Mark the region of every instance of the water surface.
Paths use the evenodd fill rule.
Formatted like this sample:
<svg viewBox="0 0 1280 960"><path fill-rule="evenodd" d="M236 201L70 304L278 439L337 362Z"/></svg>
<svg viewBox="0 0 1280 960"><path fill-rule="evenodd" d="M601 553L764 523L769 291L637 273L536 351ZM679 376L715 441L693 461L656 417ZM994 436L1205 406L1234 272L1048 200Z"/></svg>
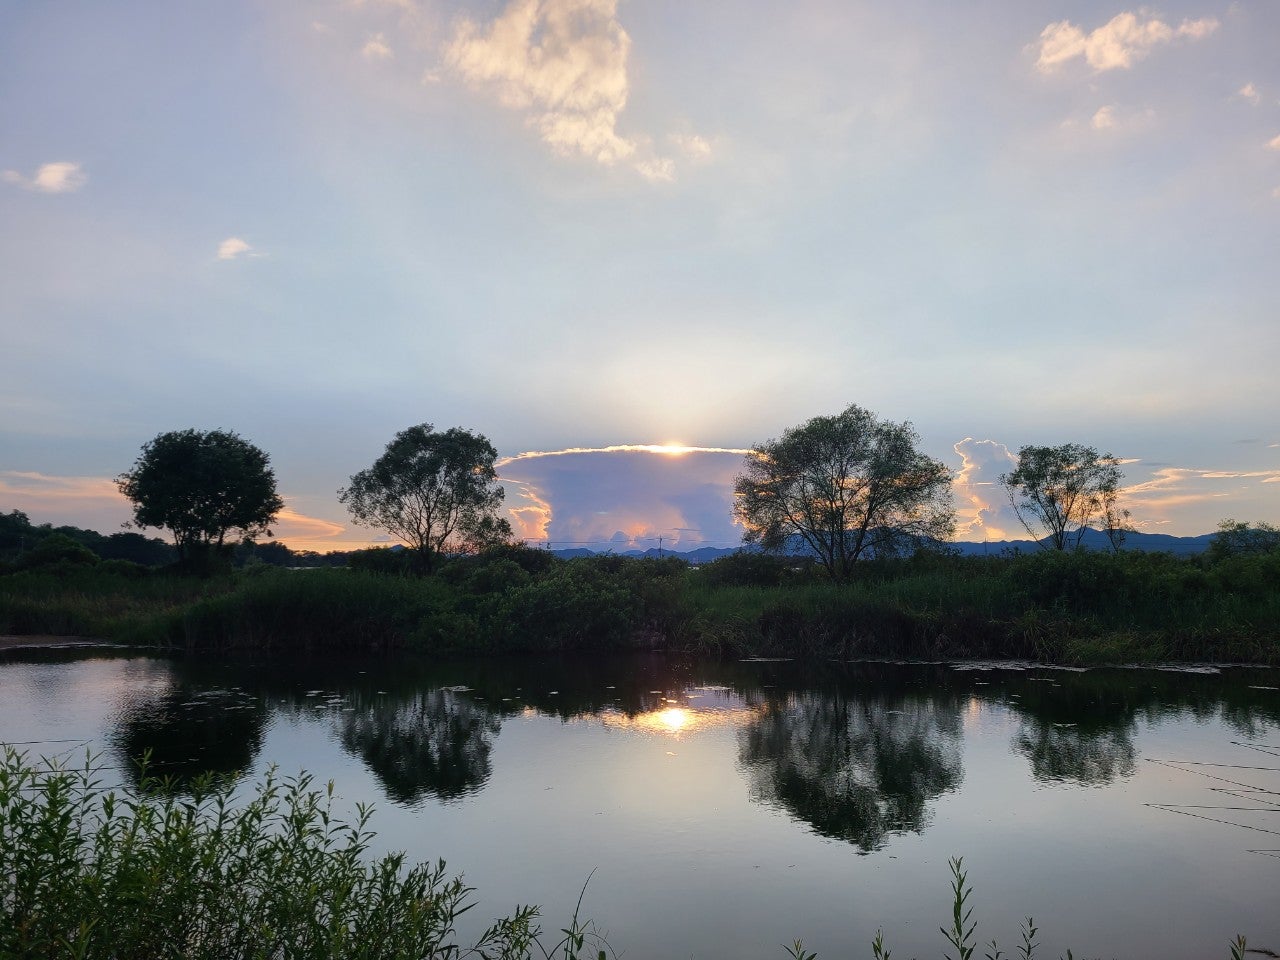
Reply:
<svg viewBox="0 0 1280 960"><path fill-rule="evenodd" d="M247 784L271 766L335 781L342 804L373 803L379 849L405 849L415 861L442 857L480 891L471 930L520 903L539 902L551 929L564 925L588 876L584 906L626 958L781 958L781 944L800 936L825 958L871 955L867 945L881 926L895 956L940 956L949 907L947 858L963 855L973 886L979 938L1012 951L1024 915L1041 926L1042 956L1225 958L1227 940L1240 931L1254 944L1280 949L1280 677L1276 671L1057 670L1041 667L690 661L657 657L428 663L384 660L214 663L80 652L10 655L0 662L0 738L37 754L78 761L91 752L106 776L128 781L141 752L179 781L203 770L242 771Z"/></svg>

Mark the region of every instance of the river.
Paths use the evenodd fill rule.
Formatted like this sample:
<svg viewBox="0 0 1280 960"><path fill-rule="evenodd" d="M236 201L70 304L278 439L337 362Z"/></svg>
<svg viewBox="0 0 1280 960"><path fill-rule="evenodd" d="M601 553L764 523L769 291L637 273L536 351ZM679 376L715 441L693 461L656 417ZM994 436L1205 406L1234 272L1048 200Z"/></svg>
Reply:
<svg viewBox="0 0 1280 960"><path fill-rule="evenodd" d="M413 861L443 858L478 891L465 933L521 903L540 903L549 929L565 925L585 884L582 908L625 958L783 958L782 944L799 937L824 959L866 955L878 928L896 957L942 956L950 906L948 858L962 856L972 886L978 939L1013 953L1023 917L1035 917L1043 956L1200 958L1228 956L1227 941L1242 932L1253 945L1280 948L1280 677L1274 669L1064 670L1032 665L733 662L647 656L557 660L217 662L162 658L137 652L76 650L0 653L0 741L75 765L90 757L105 779L128 782L135 758L148 749L156 771L182 780L202 770L238 771L249 786L269 768L335 781L340 807L372 803L377 850L406 850Z"/></svg>

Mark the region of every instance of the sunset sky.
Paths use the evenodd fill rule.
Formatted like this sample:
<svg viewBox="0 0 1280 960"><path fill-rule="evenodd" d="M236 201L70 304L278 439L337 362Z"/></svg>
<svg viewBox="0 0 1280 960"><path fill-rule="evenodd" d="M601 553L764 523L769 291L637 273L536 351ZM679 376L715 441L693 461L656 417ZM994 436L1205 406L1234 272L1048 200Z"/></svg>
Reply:
<svg viewBox="0 0 1280 960"><path fill-rule="evenodd" d="M1280 11L1274 0L1198 0L1141 7L1089 2L673 2L669 0L235 0L206 4L15 0L0 9L0 511L23 509L36 521L116 529L129 513L111 482L160 431L230 428L269 452L288 508L276 533L293 546L324 550L369 542L377 533L352 526L334 494L401 429L423 421L483 432L500 452L516 530L532 539L620 547L730 545L740 535L729 519L730 487L745 448L854 402L918 429L924 451L956 469L961 538L982 540L1022 534L993 483L1021 444L1087 443L1126 459L1127 503L1141 529L1184 535L1210 532L1223 517L1280 522Z"/></svg>

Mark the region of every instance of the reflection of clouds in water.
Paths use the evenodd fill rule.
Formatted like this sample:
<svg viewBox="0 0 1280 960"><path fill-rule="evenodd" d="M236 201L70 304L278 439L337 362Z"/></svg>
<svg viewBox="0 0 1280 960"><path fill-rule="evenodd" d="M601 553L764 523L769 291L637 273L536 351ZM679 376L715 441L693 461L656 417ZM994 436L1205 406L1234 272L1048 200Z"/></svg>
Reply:
<svg viewBox="0 0 1280 960"><path fill-rule="evenodd" d="M753 799L790 812L822 835L846 840L865 852L881 848L887 834L922 831L929 820L927 802L959 786L962 776L960 705L952 701L847 699L843 695L798 694L783 702L769 703L757 720L739 734L740 758L750 774Z"/></svg>

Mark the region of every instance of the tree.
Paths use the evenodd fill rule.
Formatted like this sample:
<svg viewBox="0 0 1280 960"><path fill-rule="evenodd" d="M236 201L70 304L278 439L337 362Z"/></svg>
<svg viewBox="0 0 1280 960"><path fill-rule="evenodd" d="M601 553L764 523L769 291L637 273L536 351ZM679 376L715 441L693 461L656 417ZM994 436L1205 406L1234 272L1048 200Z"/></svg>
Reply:
<svg viewBox="0 0 1280 960"><path fill-rule="evenodd" d="M1216 562L1230 557L1259 555L1280 550L1280 531L1274 526L1265 522L1251 524L1230 519L1225 519L1219 523L1217 531L1210 542L1208 549L1209 560Z"/></svg>
<svg viewBox="0 0 1280 960"><path fill-rule="evenodd" d="M423 569L431 570L436 557L451 551L462 551L508 541L511 537L510 523L496 514L505 496L494 468L497 452L485 437L457 427L436 433L430 423L423 423L399 432L372 466L350 477L350 484L337 493L358 524L380 528L410 545Z"/></svg>
<svg viewBox="0 0 1280 960"><path fill-rule="evenodd" d="M133 468L116 479L121 493L134 504L134 526L167 528L172 534L182 564L205 566L216 552L221 552L228 534L237 531L243 538L271 533L269 527L283 506L266 453L232 432L219 430L201 431L191 429L164 433L145 444Z"/></svg>
<svg viewBox="0 0 1280 960"><path fill-rule="evenodd" d="M935 543L950 536L954 528L949 469L915 449L919 438L909 423L886 422L855 404L839 415L815 418L785 432L781 438L754 447L745 459L744 472L735 479L735 519L746 527L745 540L775 552L785 549L794 538L800 538L835 581L847 580L860 557L897 555L906 547Z"/></svg>
<svg viewBox="0 0 1280 960"><path fill-rule="evenodd" d="M1032 537L1058 550L1078 546L1091 521L1098 518L1114 548L1118 549L1128 517L1128 511L1117 511L1116 505L1123 476L1119 459L1109 453L1100 455L1095 448L1077 444L1066 444L1057 447L1028 445L1019 449L1017 469L999 478L1020 521ZM1042 528L1043 533L1038 533L1033 524Z"/></svg>

